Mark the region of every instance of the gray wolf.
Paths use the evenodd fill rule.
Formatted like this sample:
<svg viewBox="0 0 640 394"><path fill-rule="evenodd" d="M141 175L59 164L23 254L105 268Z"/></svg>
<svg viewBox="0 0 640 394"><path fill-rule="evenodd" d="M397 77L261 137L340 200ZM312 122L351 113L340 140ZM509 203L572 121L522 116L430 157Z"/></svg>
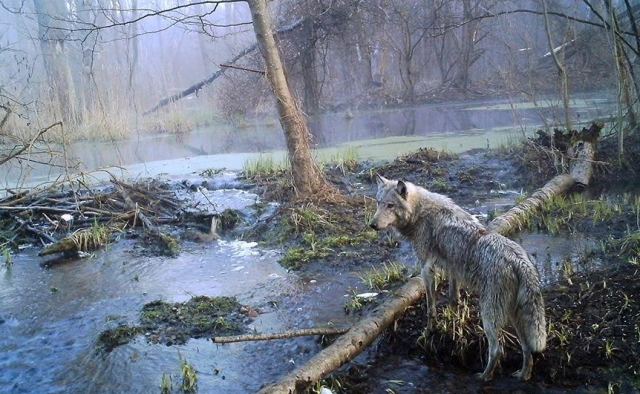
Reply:
<svg viewBox="0 0 640 394"><path fill-rule="evenodd" d="M474 218L446 196L428 191L409 182L390 180L378 175L377 210L370 223L371 228L380 230L390 227L395 228L410 241L419 258L423 262L422 277L425 284L430 321L434 320L436 312L435 301L434 270L439 269L444 271L452 284L449 290L451 298L456 298L458 283L478 295L483 328L488 341L488 361L485 370L477 376L486 381L491 380L496 366L503 352L499 337L502 328L508 324L514 327L523 352L523 367L512 375L527 381L531 376L533 365L532 353L544 351L546 344L546 320L539 276L536 268L523 248L515 242L501 235L489 232Z"/></svg>

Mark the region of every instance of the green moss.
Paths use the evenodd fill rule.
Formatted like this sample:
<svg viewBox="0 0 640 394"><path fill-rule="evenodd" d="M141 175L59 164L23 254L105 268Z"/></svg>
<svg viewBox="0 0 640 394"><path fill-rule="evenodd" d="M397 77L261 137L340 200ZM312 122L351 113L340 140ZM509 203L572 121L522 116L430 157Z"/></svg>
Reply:
<svg viewBox="0 0 640 394"><path fill-rule="evenodd" d="M328 256L330 252L326 248L318 249L292 248L288 250L280 261L280 264L284 267L290 269L298 269L304 264L316 259L322 258Z"/></svg>
<svg viewBox="0 0 640 394"><path fill-rule="evenodd" d="M163 253L168 256L175 257L180 254L181 248L179 241L175 238L169 235L160 232L160 239L162 242L164 247L163 249Z"/></svg>
<svg viewBox="0 0 640 394"><path fill-rule="evenodd" d="M243 332L245 319L241 312L242 305L233 297L213 297L197 296L184 303L168 303L161 301L155 301L144 305L140 313L140 325L135 327L123 326L103 332L98 340L108 352L115 347L126 343L141 332L149 333L148 340L167 344L184 343L190 338L196 338L209 337L221 334L235 334Z"/></svg>
<svg viewBox="0 0 640 394"><path fill-rule="evenodd" d="M141 327L131 327L126 325L122 325L113 329L102 332L99 337L98 341L103 347L108 352L112 350L116 347L125 344L129 342L139 334L143 332Z"/></svg>
<svg viewBox="0 0 640 394"><path fill-rule="evenodd" d="M221 227L224 230L230 230L236 227L243 219L241 214L238 210L230 209L225 209L219 216Z"/></svg>
<svg viewBox="0 0 640 394"><path fill-rule="evenodd" d="M431 187L434 191L442 193L448 192L452 190L452 187L446 179L442 178L437 178L439 179L436 179L432 182Z"/></svg>

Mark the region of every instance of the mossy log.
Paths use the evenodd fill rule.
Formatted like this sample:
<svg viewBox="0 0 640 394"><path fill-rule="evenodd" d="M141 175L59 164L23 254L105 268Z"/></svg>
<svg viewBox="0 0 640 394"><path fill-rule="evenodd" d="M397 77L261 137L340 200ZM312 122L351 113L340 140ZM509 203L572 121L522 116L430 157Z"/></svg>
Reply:
<svg viewBox="0 0 640 394"><path fill-rule="evenodd" d="M340 337L331 345L324 349L306 363L288 374L277 383L264 387L259 393L266 394L295 393L302 391L354 358L367 348L375 339L411 306L420 301L424 296L425 290L421 278L411 278L408 282L395 292L394 296L386 301L365 318L357 323L344 335ZM523 221L538 210L543 204L556 195L568 192L578 182L583 185L588 185L592 171L591 167L595 153L595 140L577 142L571 173L559 175L555 177L525 200L504 214L493 220L489 225L490 230L505 235L521 229ZM602 127L594 124L598 131Z"/></svg>
<svg viewBox="0 0 640 394"><path fill-rule="evenodd" d="M583 129L569 151L573 152L569 158L571 166L570 173L558 175L552 179L526 199L489 223L488 228L492 231L507 235L508 234L522 230L529 217L534 214L546 203L555 196L569 192L572 188L581 189L588 186L592 175L596 149L595 144L602 126L594 123L589 129Z"/></svg>
<svg viewBox="0 0 640 394"><path fill-rule="evenodd" d="M39 252L39 256L44 256L59 253L64 253L77 252L78 250L76 242L70 237L66 237L49 245L44 248Z"/></svg>

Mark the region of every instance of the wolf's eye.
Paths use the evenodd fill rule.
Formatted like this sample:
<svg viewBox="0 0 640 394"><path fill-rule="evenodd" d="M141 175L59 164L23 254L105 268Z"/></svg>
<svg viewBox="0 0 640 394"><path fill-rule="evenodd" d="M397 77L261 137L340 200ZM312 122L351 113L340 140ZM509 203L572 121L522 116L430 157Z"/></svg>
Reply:
<svg viewBox="0 0 640 394"><path fill-rule="evenodd" d="M390 209L394 208L395 205L392 203L388 203L387 202L386 207Z"/></svg>

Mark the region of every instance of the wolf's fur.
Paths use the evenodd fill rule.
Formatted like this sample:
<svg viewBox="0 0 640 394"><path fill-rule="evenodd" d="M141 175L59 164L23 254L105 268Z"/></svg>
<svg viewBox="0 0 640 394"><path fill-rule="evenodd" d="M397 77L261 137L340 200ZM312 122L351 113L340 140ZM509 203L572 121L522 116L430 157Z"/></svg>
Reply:
<svg viewBox="0 0 640 394"><path fill-rule="evenodd" d="M515 329L523 351L523 368L513 375L525 380L530 379L533 363L532 352L542 352L546 345L546 325L543 300L538 272L523 248L512 240L495 233L490 233L473 217L445 196L430 192L409 182L388 180L378 175L377 210L370 225L377 230L393 227L410 240L419 258L423 261L422 275L426 288L431 322L435 316L434 269L443 269L453 284L449 292L455 296L458 283L478 295L483 326L489 344L488 364L480 377L489 381L493 376L495 367L502 354L502 348L498 337L501 329L506 325L512 325Z"/></svg>

